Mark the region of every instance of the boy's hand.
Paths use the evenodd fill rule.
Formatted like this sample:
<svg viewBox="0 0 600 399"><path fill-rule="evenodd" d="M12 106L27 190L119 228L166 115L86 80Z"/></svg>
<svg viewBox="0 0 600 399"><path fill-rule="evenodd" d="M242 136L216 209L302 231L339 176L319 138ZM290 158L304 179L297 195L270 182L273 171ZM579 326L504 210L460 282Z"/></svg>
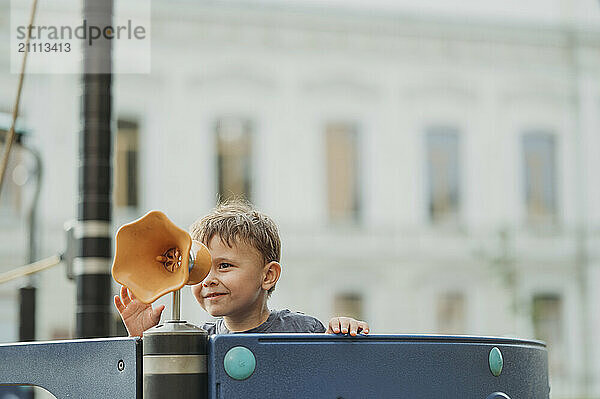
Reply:
<svg viewBox="0 0 600 399"><path fill-rule="evenodd" d="M130 336L142 336L144 331L158 324L165 305L161 305L154 309L151 304L146 304L135 298L133 293L129 293L126 287L122 286L119 295L114 296L114 303L121 317Z"/></svg>
<svg viewBox="0 0 600 399"><path fill-rule="evenodd" d="M369 334L369 326L367 322L355 320L355 319L347 317L333 317L329 322L328 328L326 333L336 333L348 334L355 337L358 333Z"/></svg>

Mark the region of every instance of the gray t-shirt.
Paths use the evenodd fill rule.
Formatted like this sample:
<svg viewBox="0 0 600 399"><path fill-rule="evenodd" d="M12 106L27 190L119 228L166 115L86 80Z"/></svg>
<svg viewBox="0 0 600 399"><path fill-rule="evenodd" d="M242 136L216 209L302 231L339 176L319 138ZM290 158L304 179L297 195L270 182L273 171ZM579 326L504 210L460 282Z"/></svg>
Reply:
<svg viewBox="0 0 600 399"><path fill-rule="evenodd" d="M272 310L267 320L260 325L252 329L239 333L326 333L325 327L318 319L301 313L295 312L286 309L284 310ZM203 327L210 334L226 334L231 333L227 328L222 318L212 322L205 323Z"/></svg>

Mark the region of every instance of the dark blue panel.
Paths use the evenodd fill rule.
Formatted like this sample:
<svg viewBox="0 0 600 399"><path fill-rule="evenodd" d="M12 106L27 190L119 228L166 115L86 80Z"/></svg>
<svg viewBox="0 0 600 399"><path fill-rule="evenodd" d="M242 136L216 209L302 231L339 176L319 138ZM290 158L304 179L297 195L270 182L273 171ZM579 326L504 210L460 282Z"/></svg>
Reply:
<svg viewBox="0 0 600 399"><path fill-rule="evenodd" d="M539 342L498 338L384 335L352 337L321 334L233 334L212 336L209 342L209 398L224 399L269 397L278 398L326 398L339 399L362 398L406 398L465 399L506 398L517 399L536 398L549 399L547 352L544 344ZM237 346L244 346L252 351L256 359L256 369L249 378L239 381L228 376L222 363L228 350ZM489 369L489 352L495 346L500 349L504 360L503 372L496 378Z"/></svg>
<svg viewBox="0 0 600 399"><path fill-rule="evenodd" d="M21 343L0 345L0 384L35 385L43 388L50 392L58 399L67 398L104 399L109 398L136 399L141 389L141 340L134 338L99 339Z"/></svg>

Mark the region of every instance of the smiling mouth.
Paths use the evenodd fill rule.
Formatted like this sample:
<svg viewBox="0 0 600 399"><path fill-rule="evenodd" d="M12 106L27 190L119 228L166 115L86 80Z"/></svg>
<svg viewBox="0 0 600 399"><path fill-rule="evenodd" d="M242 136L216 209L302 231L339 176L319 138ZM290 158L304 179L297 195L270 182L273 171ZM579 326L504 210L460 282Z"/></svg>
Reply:
<svg viewBox="0 0 600 399"><path fill-rule="evenodd" d="M226 295L225 293L212 293L207 295L206 294L205 298L211 300L219 298Z"/></svg>

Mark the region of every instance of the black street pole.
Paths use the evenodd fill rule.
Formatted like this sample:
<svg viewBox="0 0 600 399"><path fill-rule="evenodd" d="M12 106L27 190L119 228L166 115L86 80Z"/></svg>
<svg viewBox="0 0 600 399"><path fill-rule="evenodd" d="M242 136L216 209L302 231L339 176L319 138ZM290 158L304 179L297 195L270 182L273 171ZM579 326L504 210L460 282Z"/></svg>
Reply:
<svg viewBox="0 0 600 399"><path fill-rule="evenodd" d="M110 335L111 307L111 280L110 269L112 256L110 231L111 215L111 109L112 56L111 40L101 38L93 40L88 37L83 41L82 112L82 120L79 143L79 179L78 222L75 228L75 237L78 241L79 252L73 263L77 289L76 316L76 336L81 338L105 337ZM96 27L102 30L106 27L112 26L113 0L84 0L84 20L88 28Z"/></svg>
<svg viewBox="0 0 600 399"><path fill-rule="evenodd" d="M36 287L31 283L27 285L19 288L19 341L24 342L35 341L35 321L36 299Z"/></svg>
<svg viewBox="0 0 600 399"><path fill-rule="evenodd" d="M36 314L36 292L35 277L30 275L27 284L19 289L19 301L20 305L19 320L19 341L26 342L35 340ZM29 248L28 263L34 263L37 259L37 252L38 246L37 239L37 212L39 201L43 173L41 157L39 153L31 148L27 147L21 143L21 147L32 155L35 162L34 173L36 188L30 209L28 215L28 242Z"/></svg>

